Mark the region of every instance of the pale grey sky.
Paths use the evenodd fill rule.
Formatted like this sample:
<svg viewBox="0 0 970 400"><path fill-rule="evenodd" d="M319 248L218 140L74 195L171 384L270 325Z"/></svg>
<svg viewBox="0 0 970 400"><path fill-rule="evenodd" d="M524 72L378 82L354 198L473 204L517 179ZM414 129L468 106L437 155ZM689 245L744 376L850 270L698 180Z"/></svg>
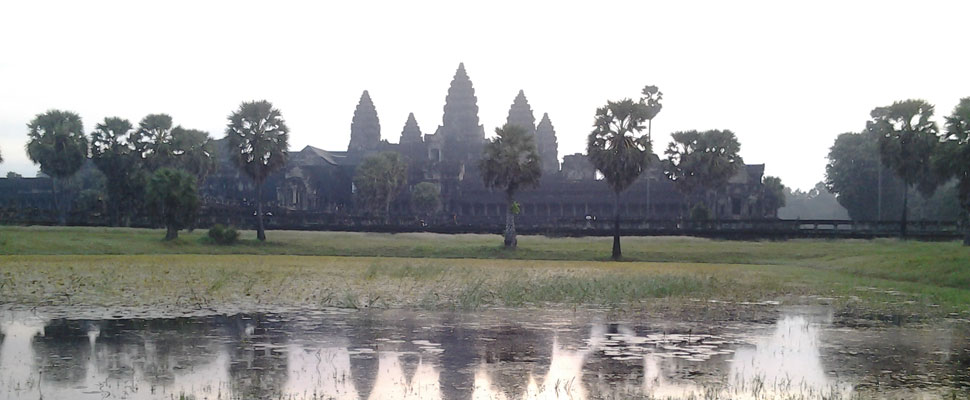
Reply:
<svg viewBox="0 0 970 400"><path fill-rule="evenodd" d="M658 85L664 93L664 109L654 122L655 151L661 155L673 130L728 128L738 134L746 163L767 163L766 174L780 176L787 185L806 189L824 177L825 155L838 133L862 130L872 108L907 98L923 98L935 104L940 122L962 97L970 96L967 18L970 1L675 1L477 1L298 2L292 1L4 1L0 3L0 149L6 162L0 165L0 175L12 170L33 177L37 169L25 155L26 124L35 115L53 107L79 112L88 131L105 116L121 116L135 123L148 113L171 113L176 123L222 137L226 116L244 100L268 99L281 109L291 128L291 149L311 145L332 150L346 150L353 110L363 89L369 90L381 120L383 138L396 143L408 113L414 112L424 134L439 126L447 88L459 62L465 63L478 95L481 120L488 134L501 125L518 90L523 88L538 118L548 111L559 136L560 156L583 151L595 109L611 99L637 96L644 84Z"/></svg>

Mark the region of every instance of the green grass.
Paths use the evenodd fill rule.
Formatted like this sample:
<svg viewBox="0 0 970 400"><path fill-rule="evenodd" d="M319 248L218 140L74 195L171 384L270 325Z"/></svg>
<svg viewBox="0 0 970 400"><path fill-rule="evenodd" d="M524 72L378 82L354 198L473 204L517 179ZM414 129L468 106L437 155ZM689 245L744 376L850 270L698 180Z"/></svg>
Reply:
<svg viewBox="0 0 970 400"><path fill-rule="evenodd" d="M117 306L205 307L217 305L295 305L300 306L466 308L493 306L523 307L540 305L591 306L641 310L690 309L714 314L724 304L777 301L787 304L833 304L838 311L866 317L929 317L970 310L970 250L956 242L934 243L891 240L808 240L748 242L682 238L623 238L624 256L630 262L607 262L611 238L572 238L520 237L518 251L504 251L498 235L389 234L269 231L266 244L252 240L253 232L243 232L244 241L232 247L209 244L201 231L185 234L176 242L162 242L163 231L107 228L0 227L0 302L61 305L70 304Z"/></svg>

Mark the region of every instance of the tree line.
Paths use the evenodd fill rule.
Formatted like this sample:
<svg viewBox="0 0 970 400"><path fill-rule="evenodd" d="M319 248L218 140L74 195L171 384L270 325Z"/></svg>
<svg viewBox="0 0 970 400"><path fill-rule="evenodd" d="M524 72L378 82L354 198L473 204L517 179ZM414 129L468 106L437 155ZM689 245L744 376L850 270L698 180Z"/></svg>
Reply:
<svg viewBox="0 0 970 400"><path fill-rule="evenodd" d="M910 196L914 193L927 199L942 187L955 189L956 196L965 218L970 209L970 97L961 99L950 115L945 117L942 130L934 119L935 107L924 100L914 99L899 101L887 106L873 108L863 131L839 134L830 150L826 167L826 187L837 196L837 201L848 210L851 218L859 220L882 220L888 215L900 214L900 235L905 238L910 206ZM964 241L970 246L970 231Z"/></svg>
<svg viewBox="0 0 970 400"><path fill-rule="evenodd" d="M109 207L114 225L126 225L136 210L146 208L166 227L166 239L176 239L179 230L192 225L199 207L198 185L215 167L215 149L208 133L175 125L170 115L149 114L135 126L123 118L107 117L86 137L79 115L71 112L52 110L37 116L29 125L28 155L51 179L53 197L59 223L66 224L66 216L57 196L58 182L75 174L89 157L106 178ZM595 112L593 129L587 139L587 156L614 193L614 259L622 258L619 233L620 195L650 167L656 165L686 198L690 215L696 218L707 218L712 208L717 218L717 199L720 192L743 165L737 136L731 130L686 131L674 132L662 160L652 152L652 121L662 109L662 93L657 86L645 86L641 98L610 101ZM262 185L267 177L287 163L288 129L279 110L264 100L243 103L228 118L225 135L228 158L255 184L257 239L264 240ZM511 249L516 247L515 216L521 210L514 197L520 189L538 186L541 175L540 161L534 137L521 127L508 124L496 129L496 135L485 143L479 167L485 187L505 192L507 204L504 244ZM353 177L355 201L389 219L391 203L407 184L407 161L398 153L388 152L368 157L357 168ZM411 189L412 206L417 213L429 216L441 207L439 188L430 182L421 182ZM784 188L779 178L765 177L766 205L775 211L784 205Z"/></svg>
<svg viewBox="0 0 970 400"><path fill-rule="evenodd" d="M128 120L117 117L108 117L96 125L90 135L85 135L81 117L71 111L51 110L36 116L28 125L27 153L30 160L39 165L42 173L50 177L52 198L59 225L66 225L66 210L58 194L61 182L75 175L89 157L105 178L108 208L114 225L127 225L137 209L147 209L166 229L166 241L177 238L179 230L189 227L194 223L200 205L198 185L216 167L214 142L207 132L175 126L172 117L166 114L149 114L135 126ZM265 240L262 209L261 186L267 176L285 164L288 145L288 130L280 112L266 100L242 103L228 118L225 135L229 159L255 183L257 204L257 239Z"/></svg>
<svg viewBox="0 0 970 400"><path fill-rule="evenodd" d="M622 259L619 224L620 218L620 195L655 163L659 163L665 175L688 200L690 204L697 202L696 209L708 209L716 200L717 194L739 170L744 165L739 153L740 145L734 133L728 130L688 131L673 133L671 142L664 153L667 159L661 160L653 154L651 133L653 120L662 109L662 93L657 86L645 86L638 100L628 99L609 101L595 112L593 129L587 138L587 153L589 160L607 183L614 195L614 218L612 259ZM522 188L537 186L541 175L540 161L534 138L519 126L507 125L496 129L496 136L486 143L480 165L482 179L487 187L505 191L507 203L504 243L507 248L516 248L515 216L520 211L514 195ZM774 203L778 208L784 205L784 195L776 195ZM777 184L779 193L782 187L779 178L768 178L765 182Z"/></svg>

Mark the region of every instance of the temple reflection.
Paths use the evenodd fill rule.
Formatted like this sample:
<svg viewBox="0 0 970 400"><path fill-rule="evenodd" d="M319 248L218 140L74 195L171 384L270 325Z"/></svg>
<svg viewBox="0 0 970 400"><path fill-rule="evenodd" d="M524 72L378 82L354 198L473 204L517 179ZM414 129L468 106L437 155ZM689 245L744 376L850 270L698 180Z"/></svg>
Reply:
<svg viewBox="0 0 970 400"><path fill-rule="evenodd" d="M589 331L576 326L520 329L504 325L493 330L477 327L476 333L451 341L431 329L420 329L410 322L371 335L352 327L323 324L293 328L280 318L259 315L186 319L83 321L45 318L30 314L6 312L0 318L0 398L20 399L185 398L229 399L256 398L363 400L394 399L429 400L454 399L495 400L575 400L609 398L714 398L753 399L788 397L811 399L851 397L854 387L844 378L839 379L832 364L826 368L825 323L802 316L784 316L770 327L717 335L614 324L592 324ZM934 346L963 346L967 337L954 330L945 341L916 342L913 353L938 354ZM459 361L448 353L463 355Z"/></svg>

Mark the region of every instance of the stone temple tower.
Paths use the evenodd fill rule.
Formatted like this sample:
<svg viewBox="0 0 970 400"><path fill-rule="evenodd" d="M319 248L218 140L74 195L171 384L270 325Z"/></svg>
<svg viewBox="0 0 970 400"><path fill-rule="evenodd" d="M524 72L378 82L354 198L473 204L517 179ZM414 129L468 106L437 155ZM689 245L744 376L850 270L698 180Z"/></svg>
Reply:
<svg viewBox="0 0 970 400"><path fill-rule="evenodd" d="M559 173L558 148L557 137L553 126L549 118L548 113L544 113L543 116L536 129L536 139L537 149L540 155L542 170L545 175Z"/></svg>
<svg viewBox="0 0 970 400"><path fill-rule="evenodd" d="M369 95L368 91L364 90L362 94L353 116L351 127L351 137L348 149L349 152L364 152L378 150L381 138L380 131L380 124L375 107Z"/></svg>
<svg viewBox="0 0 970 400"><path fill-rule="evenodd" d="M507 119L507 124L522 127L528 134L536 134L535 118L532 110L522 90L520 90L517 95L509 111Z"/></svg>
<svg viewBox="0 0 970 400"><path fill-rule="evenodd" d="M410 113L402 131L399 143L403 145L406 144L421 142L422 140L422 134L420 128L417 123L413 113Z"/></svg>
<svg viewBox="0 0 970 400"><path fill-rule="evenodd" d="M417 163L423 163L428 159L426 146L422 136L422 133L413 113L410 113L401 133L399 141L399 146L400 152L406 156L410 161L411 166L417 167ZM409 181L416 182L422 178L418 176L416 181L409 177Z"/></svg>
<svg viewBox="0 0 970 400"><path fill-rule="evenodd" d="M479 124L477 98L471 81L465 70L462 62L458 68L450 85L444 107L443 122L434 135L443 141L442 160L466 162L471 161L477 162L480 157L485 134L483 126Z"/></svg>

